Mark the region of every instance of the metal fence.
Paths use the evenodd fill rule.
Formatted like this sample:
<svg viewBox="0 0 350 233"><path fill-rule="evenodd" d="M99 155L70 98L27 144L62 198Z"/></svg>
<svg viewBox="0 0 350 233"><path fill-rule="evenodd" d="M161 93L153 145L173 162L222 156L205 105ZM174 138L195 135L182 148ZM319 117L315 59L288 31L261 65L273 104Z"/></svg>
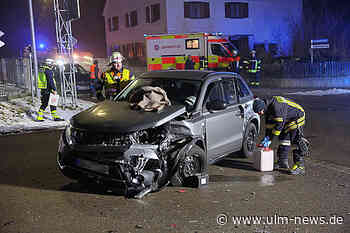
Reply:
<svg viewBox="0 0 350 233"><path fill-rule="evenodd" d="M31 93L31 87L30 70L29 59L25 58L21 59L11 58L2 58L0 61L0 98L5 99L9 97L9 96L13 96L20 93L22 94Z"/></svg>
<svg viewBox="0 0 350 233"><path fill-rule="evenodd" d="M315 63L311 64L311 63L290 62L283 64L282 69L282 77L287 78L324 78L343 77L350 76L350 61L333 62L325 62Z"/></svg>

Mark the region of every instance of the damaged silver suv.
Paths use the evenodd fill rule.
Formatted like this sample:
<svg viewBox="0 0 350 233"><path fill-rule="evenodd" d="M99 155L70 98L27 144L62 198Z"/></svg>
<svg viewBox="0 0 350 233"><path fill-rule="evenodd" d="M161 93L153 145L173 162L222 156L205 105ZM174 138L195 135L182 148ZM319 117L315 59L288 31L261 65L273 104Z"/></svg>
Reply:
<svg viewBox="0 0 350 233"><path fill-rule="evenodd" d="M184 71L170 70L145 73L131 83L112 101L105 101L73 116L60 139L57 161L59 168L65 176L80 181L91 181L103 184L122 191L126 196L140 198L150 192L156 191L170 183L176 186L188 185L197 187L208 183L207 165L211 164L233 152L240 151L243 156L248 157L252 156L260 128L260 117L252 110L253 95L243 79L238 74L225 72L203 71ZM162 88L171 103L158 111L146 111L132 107L132 102L139 90L146 86Z"/></svg>

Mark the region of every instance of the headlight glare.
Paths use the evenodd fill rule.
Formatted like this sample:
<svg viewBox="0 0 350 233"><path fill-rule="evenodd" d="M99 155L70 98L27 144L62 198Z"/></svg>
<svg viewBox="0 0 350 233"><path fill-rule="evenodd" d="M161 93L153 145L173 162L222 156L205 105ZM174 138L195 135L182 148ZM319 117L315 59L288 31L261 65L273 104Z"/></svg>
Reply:
<svg viewBox="0 0 350 233"><path fill-rule="evenodd" d="M73 144L72 133L72 125L70 124L66 127L65 132L65 138L68 144L71 145Z"/></svg>

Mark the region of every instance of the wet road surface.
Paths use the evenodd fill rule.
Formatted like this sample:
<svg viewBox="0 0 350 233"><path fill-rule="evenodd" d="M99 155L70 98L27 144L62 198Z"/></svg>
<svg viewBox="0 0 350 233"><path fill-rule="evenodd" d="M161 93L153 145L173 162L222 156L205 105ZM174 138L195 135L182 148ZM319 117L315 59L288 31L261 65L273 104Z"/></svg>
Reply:
<svg viewBox="0 0 350 233"><path fill-rule="evenodd" d="M209 167L210 182L208 187L200 189L172 187L167 187L161 191L147 196L141 200L128 199L101 189L97 186L84 186L62 176L56 166L56 153L60 131L52 131L21 135L0 137L1 158L0 169L0 233L73 232L98 232L105 233L128 232L257 232L350 232L350 158L349 109L347 103L350 96L316 97L295 96L296 101L305 107L307 114L306 136L311 139L313 146L313 156L307 160L307 176L296 177L278 172L257 172L252 167L252 160L240 159L233 155ZM236 222L238 216L265 216L265 224L243 223ZM310 224L310 217L318 218L324 216L328 224ZM298 217L305 217L304 224L300 224ZM334 219L343 224L333 224Z"/></svg>

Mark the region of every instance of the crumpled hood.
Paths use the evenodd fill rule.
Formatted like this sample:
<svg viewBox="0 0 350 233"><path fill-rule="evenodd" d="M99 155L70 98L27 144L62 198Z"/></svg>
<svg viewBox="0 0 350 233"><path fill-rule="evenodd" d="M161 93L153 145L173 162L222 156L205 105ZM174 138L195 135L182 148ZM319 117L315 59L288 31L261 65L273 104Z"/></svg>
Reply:
<svg viewBox="0 0 350 233"><path fill-rule="evenodd" d="M131 109L128 102L123 102L105 101L84 111L83 111L72 117L71 122L74 127L93 131L113 133L127 133L145 129L159 126L186 112L185 106L179 105L168 106L159 112L147 112Z"/></svg>

